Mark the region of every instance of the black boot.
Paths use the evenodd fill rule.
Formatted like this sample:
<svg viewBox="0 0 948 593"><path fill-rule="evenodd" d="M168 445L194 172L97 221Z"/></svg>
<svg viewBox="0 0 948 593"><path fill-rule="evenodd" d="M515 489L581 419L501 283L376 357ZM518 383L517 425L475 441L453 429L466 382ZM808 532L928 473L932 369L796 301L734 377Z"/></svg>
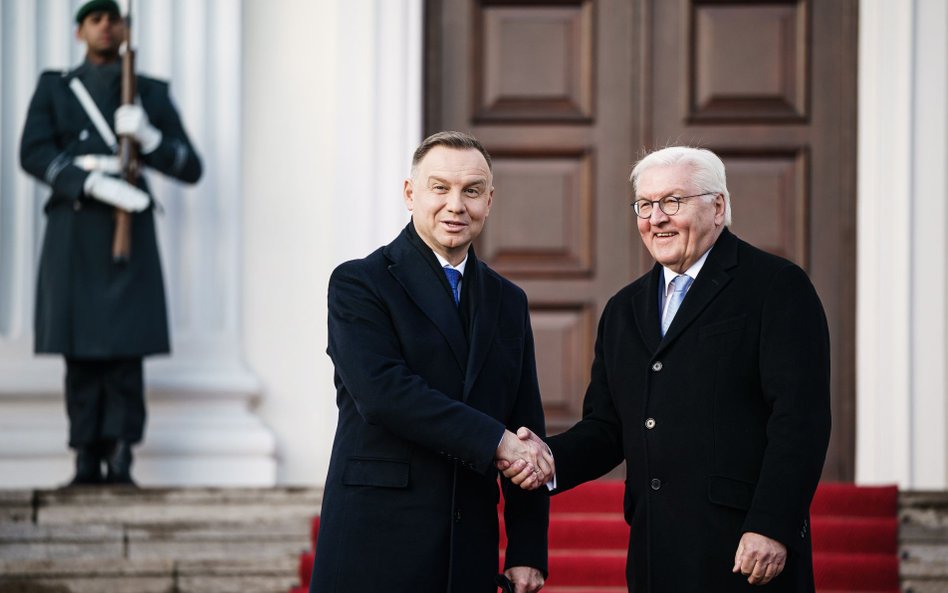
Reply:
<svg viewBox="0 0 948 593"><path fill-rule="evenodd" d="M102 457L95 446L85 446L76 449L76 474L68 486L78 486L102 484L104 480L102 473Z"/></svg>
<svg viewBox="0 0 948 593"><path fill-rule="evenodd" d="M107 460L107 467L108 471L106 480L109 484L133 486L136 485L131 476L131 468L133 457L131 447L127 442L121 441L117 441L112 451Z"/></svg>

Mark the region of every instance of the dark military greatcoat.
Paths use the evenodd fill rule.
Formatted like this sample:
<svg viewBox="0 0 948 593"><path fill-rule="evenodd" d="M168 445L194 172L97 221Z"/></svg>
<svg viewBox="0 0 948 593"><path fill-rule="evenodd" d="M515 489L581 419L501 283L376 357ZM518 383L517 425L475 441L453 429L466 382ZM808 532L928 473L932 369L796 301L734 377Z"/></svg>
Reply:
<svg viewBox="0 0 948 593"><path fill-rule="evenodd" d="M83 82L110 127L120 98L120 76L118 63L98 67L87 62L68 73L49 71L42 73L27 113L20 149L21 164L29 174L53 188L45 207L47 221L39 270L35 316L35 352L40 353L59 353L68 357L88 359L130 358L170 351L166 304L152 208L132 215L131 259L126 263L112 263L111 251L115 209L84 195L83 186L89 172L75 163L76 156L113 154L68 84L76 76ZM143 165L190 184L199 180L203 168L172 103L166 83L143 76L137 76L137 93L152 125L162 132L162 142L153 152L142 156ZM144 175L138 185L148 192Z"/></svg>

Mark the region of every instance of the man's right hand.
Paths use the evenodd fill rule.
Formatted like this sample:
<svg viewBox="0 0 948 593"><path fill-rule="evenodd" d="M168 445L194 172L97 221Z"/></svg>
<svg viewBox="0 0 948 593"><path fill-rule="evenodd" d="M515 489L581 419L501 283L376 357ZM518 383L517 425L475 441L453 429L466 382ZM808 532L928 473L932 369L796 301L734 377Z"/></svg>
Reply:
<svg viewBox="0 0 948 593"><path fill-rule="evenodd" d="M130 135L140 144L142 153L147 155L155 150L160 144L162 140L162 133L150 123L147 114L141 106L136 104L121 105L116 111L114 116L115 130L118 135Z"/></svg>
<svg viewBox="0 0 948 593"><path fill-rule="evenodd" d="M83 187L86 194L98 200L129 212L139 212L147 208L150 203L150 198L145 192L123 180L108 176L100 172L96 171L89 174L84 183Z"/></svg>
<svg viewBox="0 0 948 593"><path fill-rule="evenodd" d="M521 427L516 435L506 430L497 452L496 467L515 484L526 490L534 490L545 484L554 477L555 471L554 461L549 447L534 433L526 427ZM513 443L508 443L509 449L502 455L508 436L513 437L519 443L519 447L515 447ZM527 448L527 453L521 454L516 453L523 450L522 446Z"/></svg>

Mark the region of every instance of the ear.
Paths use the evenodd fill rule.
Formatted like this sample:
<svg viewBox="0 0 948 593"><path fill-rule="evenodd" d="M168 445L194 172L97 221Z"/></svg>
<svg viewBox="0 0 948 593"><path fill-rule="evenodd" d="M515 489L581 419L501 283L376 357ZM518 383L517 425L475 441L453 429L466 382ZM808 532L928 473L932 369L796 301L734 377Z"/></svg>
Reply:
<svg viewBox="0 0 948 593"><path fill-rule="evenodd" d="M412 212L414 207L413 198L413 186L411 178L405 178L403 186L403 198L405 202L406 207L409 212Z"/></svg>
<svg viewBox="0 0 948 593"><path fill-rule="evenodd" d="M494 188L495 187L491 186L487 197L487 208L485 214L485 219L488 215L489 217L490 208L492 203L492 199L494 194Z"/></svg>
<svg viewBox="0 0 948 593"><path fill-rule="evenodd" d="M726 208L725 200L723 194L717 193L714 198L714 204L715 210L714 219L716 226L721 226L724 224Z"/></svg>

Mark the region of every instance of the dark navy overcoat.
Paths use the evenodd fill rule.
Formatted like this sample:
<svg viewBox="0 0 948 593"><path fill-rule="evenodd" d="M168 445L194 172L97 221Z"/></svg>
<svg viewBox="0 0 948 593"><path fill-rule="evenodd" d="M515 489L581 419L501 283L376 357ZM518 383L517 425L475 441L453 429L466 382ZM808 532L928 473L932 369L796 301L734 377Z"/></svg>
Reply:
<svg viewBox="0 0 948 593"><path fill-rule="evenodd" d="M632 527L627 570L630 592L644 593L812 592L814 588L808 509L822 470L830 430L829 343L827 324L819 298L805 273L795 264L752 247L725 229L714 245L663 339L660 332L658 299L663 280L661 265L618 292L607 304L600 321L589 387L585 396L582 420L567 432L550 438L560 491L599 476L626 460L625 518ZM784 543L789 551L785 571L766 586L750 586L744 576L731 574L738 542L745 531L760 533Z"/></svg>
<svg viewBox="0 0 948 593"><path fill-rule="evenodd" d="M424 247L408 227L392 243L361 260L344 263L333 272L329 286L329 353L335 366L336 397L339 417L324 494L311 592L324 593L380 592L393 593L496 593L493 577L498 571L498 507L500 488L493 459L505 427L515 431L522 425L544 430L534 357L533 338L525 293L477 260L471 249L462 286L462 308L468 303L468 332L438 269L425 260ZM506 566L531 566L546 572L549 496L505 486Z"/></svg>

